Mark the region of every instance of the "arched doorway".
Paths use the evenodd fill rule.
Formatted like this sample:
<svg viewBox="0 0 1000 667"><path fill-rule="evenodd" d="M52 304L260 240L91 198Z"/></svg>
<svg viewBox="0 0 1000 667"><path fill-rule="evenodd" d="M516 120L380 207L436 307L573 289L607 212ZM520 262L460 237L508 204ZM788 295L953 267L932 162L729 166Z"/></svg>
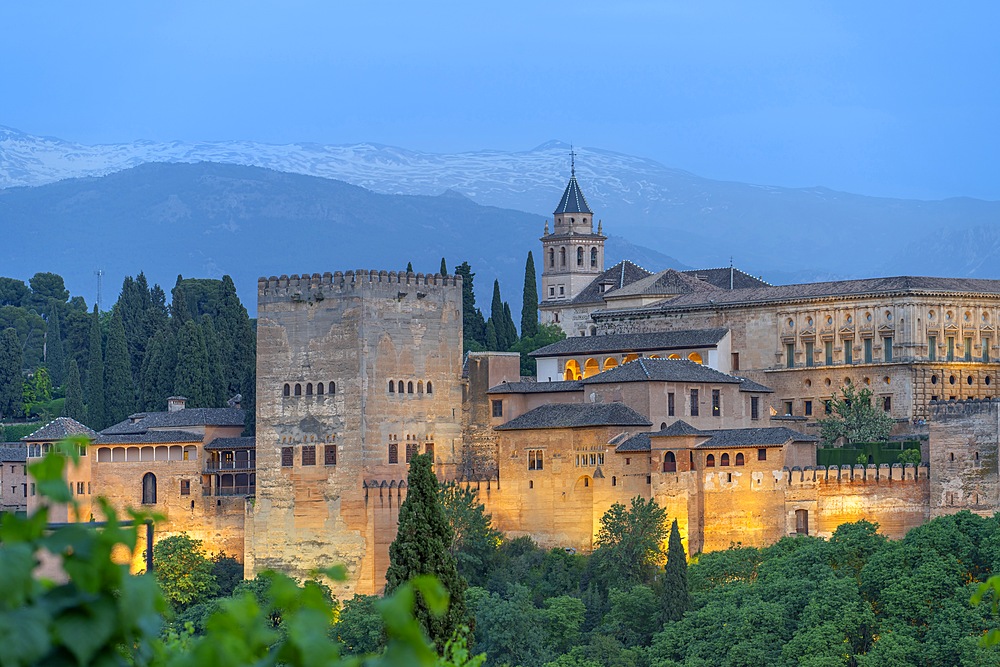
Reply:
<svg viewBox="0 0 1000 667"><path fill-rule="evenodd" d="M157 500L157 491L156 478L154 474L149 472L143 476L142 483L142 504L156 504Z"/></svg>

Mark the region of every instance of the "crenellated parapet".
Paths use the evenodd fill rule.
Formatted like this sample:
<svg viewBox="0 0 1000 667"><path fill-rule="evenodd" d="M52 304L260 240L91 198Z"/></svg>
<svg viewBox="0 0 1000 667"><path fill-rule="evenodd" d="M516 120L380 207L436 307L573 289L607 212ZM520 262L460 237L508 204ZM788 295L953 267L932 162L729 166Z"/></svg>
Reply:
<svg viewBox="0 0 1000 667"><path fill-rule="evenodd" d="M405 287L423 290L432 290L436 288L461 287L463 278L458 275L427 274L402 271L370 270L359 269L345 272L282 275L258 278L258 298L272 300L286 297L298 301L321 301L328 295L348 294L361 288L383 288L388 291Z"/></svg>
<svg viewBox="0 0 1000 667"><path fill-rule="evenodd" d="M929 467L925 465L916 466L910 463L904 464L883 464L828 466L813 466L786 468L781 472L788 486L824 484L842 484L847 485L898 482L915 482L929 479Z"/></svg>

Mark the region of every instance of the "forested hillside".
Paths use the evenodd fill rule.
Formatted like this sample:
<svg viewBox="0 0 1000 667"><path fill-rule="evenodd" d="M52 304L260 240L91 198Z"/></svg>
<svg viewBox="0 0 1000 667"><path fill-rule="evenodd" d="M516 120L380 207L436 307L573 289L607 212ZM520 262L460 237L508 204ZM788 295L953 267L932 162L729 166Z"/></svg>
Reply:
<svg viewBox="0 0 1000 667"><path fill-rule="evenodd" d="M82 296L71 297L61 276L53 273L38 273L27 283L11 278L0 278L0 414L4 419L72 417L99 431L137 411L165 409L167 396L178 394L188 397L188 407L219 407L236 394L241 394L252 426L255 373L255 335L252 321L238 297L232 279L177 279L168 307L165 291L158 285L150 286L142 273L124 280L118 299L108 311L89 310Z"/></svg>

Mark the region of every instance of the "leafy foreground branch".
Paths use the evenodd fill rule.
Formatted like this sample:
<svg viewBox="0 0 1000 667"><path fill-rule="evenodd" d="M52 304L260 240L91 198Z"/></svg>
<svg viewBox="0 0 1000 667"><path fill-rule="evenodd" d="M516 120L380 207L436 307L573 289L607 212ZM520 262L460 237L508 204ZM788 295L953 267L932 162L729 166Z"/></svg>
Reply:
<svg viewBox="0 0 1000 667"><path fill-rule="evenodd" d="M29 467L43 501L38 511L27 518L5 512L0 525L0 663L3 667L29 665L120 665L241 667L245 665L330 666L395 666L478 667L486 658L470 656L461 632L445 645L440 657L413 616L417 593L431 614L442 615L448 609L448 595L434 577L417 577L397 588L393 595L376 602L384 626L386 646L380 655L342 657L340 644L329 637L335 612L320 585L312 581L301 587L285 575L267 573L268 586L261 600L249 592L224 600L207 619L205 634L171 633L162 639L163 617L169 607L152 574L130 575L127 564L137 543L137 527L151 516L130 510L131 525L123 525L113 508L101 498L97 503L108 524L101 530L81 523L50 530L46 528L51 504L75 502L62 474L67 461L76 464L81 441L61 442L55 452ZM52 554L64 584L36 576L40 554ZM338 567L319 572L332 579L344 579L345 571ZM276 632L271 621L280 612L283 632Z"/></svg>

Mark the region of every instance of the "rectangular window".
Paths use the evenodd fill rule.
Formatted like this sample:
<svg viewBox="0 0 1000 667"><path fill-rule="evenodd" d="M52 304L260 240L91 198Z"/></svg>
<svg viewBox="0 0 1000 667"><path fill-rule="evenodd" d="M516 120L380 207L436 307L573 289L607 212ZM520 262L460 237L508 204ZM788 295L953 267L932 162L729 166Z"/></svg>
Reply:
<svg viewBox="0 0 1000 667"><path fill-rule="evenodd" d="M434 443L425 443L425 449L424 453L430 455L433 459L434 451Z"/></svg>
<svg viewBox="0 0 1000 667"><path fill-rule="evenodd" d="M812 401L807 399L804 403L804 416L812 416Z"/></svg>
<svg viewBox="0 0 1000 667"><path fill-rule="evenodd" d="M293 466L293 447L281 447L281 467L289 467Z"/></svg>
<svg viewBox="0 0 1000 667"><path fill-rule="evenodd" d="M891 396L884 396L883 399L883 410L888 413L891 412Z"/></svg>
<svg viewBox="0 0 1000 667"><path fill-rule="evenodd" d="M668 392L667 397L667 402L668 416L675 416L675 396L673 392Z"/></svg>
<svg viewBox="0 0 1000 667"><path fill-rule="evenodd" d="M928 336L928 358L931 362L936 360L937 343L936 345L936 336Z"/></svg>
<svg viewBox="0 0 1000 667"><path fill-rule="evenodd" d="M721 416L721 399L720 390L714 389L712 391L712 416L717 417Z"/></svg>
<svg viewBox="0 0 1000 667"><path fill-rule="evenodd" d="M492 400L492 415L494 418L503 417L503 409L502 400Z"/></svg>
<svg viewBox="0 0 1000 667"><path fill-rule="evenodd" d="M690 416L699 416L699 408L698 404L699 396L699 389L690 389Z"/></svg>
<svg viewBox="0 0 1000 667"><path fill-rule="evenodd" d="M315 445L304 445L302 448L302 466L314 466L316 463L316 449Z"/></svg>
<svg viewBox="0 0 1000 667"><path fill-rule="evenodd" d="M954 361L955 345L955 341L954 337L947 337L946 341L947 343L947 355L946 357L947 361Z"/></svg>
<svg viewBox="0 0 1000 667"><path fill-rule="evenodd" d="M755 420L759 419L759 397L753 395L750 400L751 415L751 419Z"/></svg>
<svg viewBox="0 0 1000 667"><path fill-rule="evenodd" d="M406 463L410 463L413 457L419 454L418 445L416 442L406 443L405 459Z"/></svg>
<svg viewBox="0 0 1000 667"><path fill-rule="evenodd" d="M844 356L844 363L848 365L853 364L853 340L843 340Z"/></svg>
<svg viewBox="0 0 1000 667"><path fill-rule="evenodd" d="M388 446L388 464L398 464L398 445L395 443L390 443Z"/></svg>
<svg viewBox="0 0 1000 667"><path fill-rule="evenodd" d="M31 496L35 496L36 489L35 488L35 483L30 483L30 494Z"/></svg>
<svg viewBox="0 0 1000 667"><path fill-rule="evenodd" d="M864 357L865 363L873 363L873 341L870 337L863 340L864 353Z"/></svg>
<svg viewBox="0 0 1000 667"><path fill-rule="evenodd" d="M190 495L190 480L180 480L180 495L185 496Z"/></svg>
<svg viewBox="0 0 1000 667"><path fill-rule="evenodd" d="M883 344L884 362L893 362L893 354L892 345L893 341L892 337L883 337Z"/></svg>
<svg viewBox="0 0 1000 667"><path fill-rule="evenodd" d="M964 353L964 361L968 362L972 362L972 338L965 338Z"/></svg>
<svg viewBox="0 0 1000 667"><path fill-rule="evenodd" d="M833 341L824 341L825 361L825 365L833 365Z"/></svg>
<svg viewBox="0 0 1000 667"><path fill-rule="evenodd" d="M326 444L324 447L324 465L329 466L335 466L337 463L337 446L334 444Z"/></svg>
<svg viewBox="0 0 1000 667"><path fill-rule="evenodd" d="M543 470L543 450L528 450L528 470Z"/></svg>
<svg viewBox="0 0 1000 667"><path fill-rule="evenodd" d="M808 368L814 366L814 342L805 342L805 364Z"/></svg>
<svg viewBox="0 0 1000 667"><path fill-rule="evenodd" d="M793 413L793 401L784 401L784 416L791 416Z"/></svg>
<svg viewBox="0 0 1000 667"><path fill-rule="evenodd" d="M549 290L549 294L550 296L554 296L555 294L555 289L554 287L550 287Z"/></svg>
<svg viewBox="0 0 1000 667"><path fill-rule="evenodd" d="M786 368L794 368L794 362L795 348L794 343L789 343L785 345L786 349Z"/></svg>
<svg viewBox="0 0 1000 667"><path fill-rule="evenodd" d="M990 343L989 339L985 338L982 341L982 356L981 358L982 362L987 363L990 361L989 349Z"/></svg>
<svg viewBox="0 0 1000 667"><path fill-rule="evenodd" d="M767 450L763 448L757 450L757 457L758 461L766 461L767 457Z"/></svg>
<svg viewBox="0 0 1000 667"><path fill-rule="evenodd" d="M77 492L76 490L77 495L83 495L85 487L84 482L77 482L76 484L77 488Z"/></svg>
<svg viewBox="0 0 1000 667"><path fill-rule="evenodd" d="M739 352L731 352L731 370L736 371L740 370L740 363Z"/></svg>

